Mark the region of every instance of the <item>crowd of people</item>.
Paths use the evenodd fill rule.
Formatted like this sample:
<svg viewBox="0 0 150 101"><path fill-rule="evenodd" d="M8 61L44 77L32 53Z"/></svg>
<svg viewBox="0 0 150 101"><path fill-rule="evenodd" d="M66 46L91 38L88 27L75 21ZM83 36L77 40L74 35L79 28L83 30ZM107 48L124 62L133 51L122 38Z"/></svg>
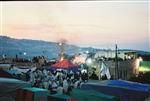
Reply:
<svg viewBox="0 0 150 101"><path fill-rule="evenodd" d="M65 70L53 71L49 71L45 69L39 70L41 69L36 69L38 70L27 72L29 73L29 77L30 77L28 82L30 82L31 83L33 87L37 87L47 89L51 92L51 94L59 93L60 94L70 94L70 92L71 92L73 88L80 88L80 87L82 84L87 82L88 80L88 74L86 72L80 73L82 72L63 71Z"/></svg>

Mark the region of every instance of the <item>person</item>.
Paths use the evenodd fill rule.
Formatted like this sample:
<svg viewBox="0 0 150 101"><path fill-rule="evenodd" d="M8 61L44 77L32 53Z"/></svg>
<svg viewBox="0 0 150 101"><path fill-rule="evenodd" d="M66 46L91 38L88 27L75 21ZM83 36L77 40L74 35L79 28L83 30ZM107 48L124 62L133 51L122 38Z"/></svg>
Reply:
<svg viewBox="0 0 150 101"><path fill-rule="evenodd" d="M101 80L107 80L107 78L106 73L105 75L101 77Z"/></svg>
<svg viewBox="0 0 150 101"><path fill-rule="evenodd" d="M74 84L74 88L79 88L80 82L78 79Z"/></svg>
<svg viewBox="0 0 150 101"><path fill-rule="evenodd" d="M84 72L81 77L83 82L86 83L88 80L88 74Z"/></svg>
<svg viewBox="0 0 150 101"><path fill-rule="evenodd" d="M53 80L50 86L51 86L50 89L50 93L52 94L56 94L57 92L57 85L55 81Z"/></svg>
<svg viewBox="0 0 150 101"><path fill-rule="evenodd" d="M79 88L81 88L84 83L85 82L80 82Z"/></svg>
<svg viewBox="0 0 150 101"><path fill-rule="evenodd" d="M66 79L64 79L63 84L63 90L65 94L68 92L68 83Z"/></svg>
<svg viewBox="0 0 150 101"><path fill-rule="evenodd" d="M48 89L49 85L48 78L46 76L45 78L42 83L43 83L43 88Z"/></svg>
<svg viewBox="0 0 150 101"><path fill-rule="evenodd" d="M59 94L63 94L63 84L60 84L57 89L57 93Z"/></svg>
<svg viewBox="0 0 150 101"><path fill-rule="evenodd" d="M97 80L98 80L98 77L94 71L93 72L90 78L90 79Z"/></svg>
<svg viewBox="0 0 150 101"><path fill-rule="evenodd" d="M30 79L29 81L33 87L34 83L35 85L35 74L36 76L35 72L30 72Z"/></svg>

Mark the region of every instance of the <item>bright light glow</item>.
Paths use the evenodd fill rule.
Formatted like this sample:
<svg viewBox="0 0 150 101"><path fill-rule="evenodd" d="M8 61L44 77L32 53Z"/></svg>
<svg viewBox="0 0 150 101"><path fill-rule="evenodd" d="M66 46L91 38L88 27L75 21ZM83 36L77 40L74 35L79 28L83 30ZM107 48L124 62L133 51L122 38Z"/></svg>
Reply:
<svg viewBox="0 0 150 101"><path fill-rule="evenodd" d="M129 59L131 59L131 56L126 57Z"/></svg>
<svg viewBox="0 0 150 101"><path fill-rule="evenodd" d="M62 57L61 55L60 61L63 61L64 59L63 55Z"/></svg>
<svg viewBox="0 0 150 101"><path fill-rule="evenodd" d="M88 59L87 60L87 64L92 64L92 59L90 58Z"/></svg>
<svg viewBox="0 0 150 101"><path fill-rule="evenodd" d="M26 55L28 53L25 52L22 54Z"/></svg>
<svg viewBox="0 0 150 101"><path fill-rule="evenodd" d="M63 43L59 43L60 47L62 44Z"/></svg>
<svg viewBox="0 0 150 101"><path fill-rule="evenodd" d="M142 57L140 57L136 59L136 63L135 66L136 64L135 68L138 69L139 69L140 65L140 64L143 60Z"/></svg>
<svg viewBox="0 0 150 101"><path fill-rule="evenodd" d="M90 51L86 51L87 55L89 52Z"/></svg>
<svg viewBox="0 0 150 101"><path fill-rule="evenodd" d="M139 57L139 60L140 62L143 61L142 57Z"/></svg>
<svg viewBox="0 0 150 101"><path fill-rule="evenodd" d="M85 55L78 55L80 56L75 56L75 60L74 58L73 63L85 63L86 61L87 56Z"/></svg>

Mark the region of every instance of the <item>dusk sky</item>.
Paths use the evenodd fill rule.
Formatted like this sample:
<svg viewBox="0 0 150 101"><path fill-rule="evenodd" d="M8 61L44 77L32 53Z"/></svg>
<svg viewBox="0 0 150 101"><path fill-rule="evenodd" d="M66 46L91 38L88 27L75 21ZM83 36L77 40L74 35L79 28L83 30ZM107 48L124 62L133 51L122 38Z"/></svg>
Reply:
<svg viewBox="0 0 150 101"><path fill-rule="evenodd" d="M13 38L24 39L30 39L39 40L52 41L57 42L58 40L63 38L68 40L68 43L80 46L88 46L100 48L114 48L114 46L117 42L119 48L134 49L148 51L150 51L150 41L149 24L150 10L149 6L150 2L146 1L46 1L40 2L34 1L30 2L18 1L13 2L0 2L0 20L1 18L0 25L0 35L9 36Z"/></svg>

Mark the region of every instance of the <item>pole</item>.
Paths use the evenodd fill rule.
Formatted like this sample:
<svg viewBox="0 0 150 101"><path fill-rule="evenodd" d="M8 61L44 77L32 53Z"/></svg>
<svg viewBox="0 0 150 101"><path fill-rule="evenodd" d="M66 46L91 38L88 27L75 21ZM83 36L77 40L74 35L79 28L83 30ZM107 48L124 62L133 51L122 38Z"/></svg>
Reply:
<svg viewBox="0 0 150 101"><path fill-rule="evenodd" d="M119 75L118 74L118 48L116 43L115 46L115 75L117 80L118 78Z"/></svg>

